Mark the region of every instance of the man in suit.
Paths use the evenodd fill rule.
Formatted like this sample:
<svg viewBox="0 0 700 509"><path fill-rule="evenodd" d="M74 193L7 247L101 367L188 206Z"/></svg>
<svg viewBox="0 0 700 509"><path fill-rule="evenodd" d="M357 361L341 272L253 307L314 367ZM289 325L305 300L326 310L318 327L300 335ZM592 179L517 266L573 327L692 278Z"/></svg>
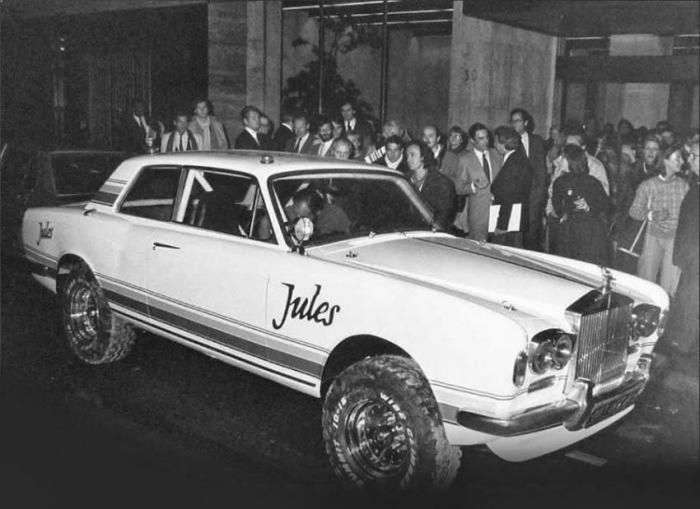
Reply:
<svg viewBox="0 0 700 509"><path fill-rule="evenodd" d="M331 146L333 143L333 132L331 120L328 118L324 117L319 120L318 136L321 142L317 145L315 155L322 157L332 157Z"/></svg>
<svg viewBox="0 0 700 509"><path fill-rule="evenodd" d="M397 170L407 175L409 174L409 169L403 153L403 141L400 136L394 134L387 138L384 146L385 148L385 155L374 162L376 164L388 167L388 168Z"/></svg>
<svg viewBox="0 0 700 509"><path fill-rule="evenodd" d="M525 153L529 161L532 172L532 184L529 202L529 221L528 230L524 235L524 248L541 251L543 247L543 223L547 192L547 175L546 154L543 141L541 137L533 133L534 127L534 121L531 115L525 110L521 108L517 108L511 111L511 125L519 135Z"/></svg>
<svg viewBox="0 0 700 509"><path fill-rule="evenodd" d="M286 151L300 154L314 155L318 150L317 145L321 142L309 132L309 123L305 114L296 115L293 121L293 128L295 137L289 140Z"/></svg>
<svg viewBox="0 0 700 509"><path fill-rule="evenodd" d="M202 149L202 140L200 136L194 133L188 128L189 122L189 115L184 112L177 112L173 119L174 130L169 132L164 135L161 144L161 153L172 152L194 151Z"/></svg>
<svg viewBox="0 0 700 509"><path fill-rule="evenodd" d="M440 168L442 164L442 160L444 155L445 149L442 138L437 127L437 126L430 124L423 127L422 139L424 143L426 143L433 153L434 158L436 162L436 168Z"/></svg>
<svg viewBox="0 0 700 509"><path fill-rule="evenodd" d="M446 231L451 231L456 212L456 195L454 185L451 180L437 171L431 149L423 141L410 141L406 147L406 158L408 167L410 171L410 182L419 194L435 211L435 219Z"/></svg>
<svg viewBox="0 0 700 509"><path fill-rule="evenodd" d="M157 146L155 143L156 132L151 128L150 119L147 118L145 105L143 101L135 98L131 105L130 111L122 121L120 132L120 149L126 152L133 153L146 153L150 148L147 143L147 139L151 138L152 146Z"/></svg>
<svg viewBox="0 0 700 509"><path fill-rule="evenodd" d="M458 172L454 179L457 195L467 195L465 207L458 215L455 226L463 231L468 232L469 238L478 241L486 241L488 236L489 216L492 201L491 184L501 169L501 157L495 150L490 148L491 135L487 127L481 123L475 123L469 128L468 133L473 148L460 154L458 162Z"/></svg>
<svg viewBox="0 0 700 509"><path fill-rule="evenodd" d="M496 150L503 158L501 169L493 180L491 187L491 192L494 197L493 203L501 206L493 239L494 243L498 243L522 248L522 234L528 231L530 220L528 208L533 178L529 160L521 143L519 133L510 126L499 126L494 132ZM508 226L512 209L515 204L521 204L521 218L519 232L508 232Z"/></svg>
<svg viewBox="0 0 700 509"><path fill-rule="evenodd" d="M366 138L373 140L374 136L374 128L370 123L364 120L357 118L355 105L351 101L347 101L341 105L341 113L343 120L345 132L346 133L353 131L358 132L363 139L363 143Z"/></svg>
<svg viewBox="0 0 700 509"><path fill-rule="evenodd" d="M271 146L272 149L278 151L285 151L289 143L290 139L294 138L293 125L292 127L293 115L287 110L282 111L280 127L275 131Z"/></svg>
<svg viewBox="0 0 700 509"><path fill-rule="evenodd" d="M235 140L234 148L244 150L257 150L266 148L266 141L263 134L258 133L260 126L260 118L261 112L254 106L246 105L241 111L241 117L244 127L244 129Z"/></svg>

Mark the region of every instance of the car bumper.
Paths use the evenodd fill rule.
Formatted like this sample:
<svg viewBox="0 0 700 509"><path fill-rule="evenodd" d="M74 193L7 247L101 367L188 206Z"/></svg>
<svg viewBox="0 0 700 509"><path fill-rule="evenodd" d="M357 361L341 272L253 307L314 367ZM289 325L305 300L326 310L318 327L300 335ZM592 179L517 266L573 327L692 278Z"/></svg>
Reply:
<svg viewBox="0 0 700 509"><path fill-rule="evenodd" d="M591 427L632 406L645 387L648 377L648 371L636 371L618 389L593 397L593 385L584 380L576 381L564 400L554 403L531 408L511 418L505 419L486 416L460 410L457 415L457 421L460 425L475 431L499 437L513 437L536 432L563 425L569 432Z"/></svg>

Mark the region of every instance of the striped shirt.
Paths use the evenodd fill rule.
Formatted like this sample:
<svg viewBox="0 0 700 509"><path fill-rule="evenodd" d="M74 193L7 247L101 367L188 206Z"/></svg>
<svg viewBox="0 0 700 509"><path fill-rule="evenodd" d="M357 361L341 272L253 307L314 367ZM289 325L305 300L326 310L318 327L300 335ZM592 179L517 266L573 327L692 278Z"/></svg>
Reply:
<svg viewBox="0 0 700 509"><path fill-rule="evenodd" d="M678 223L680 209L683 199L689 188L688 183L677 174L669 179L665 179L660 176L650 178L641 183L636 192L634 200L629 210L629 215L640 222L648 218L649 212L668 210L668 217L661 221L649 221L648 234L661 238L670 238L674 236Z"/></svg>

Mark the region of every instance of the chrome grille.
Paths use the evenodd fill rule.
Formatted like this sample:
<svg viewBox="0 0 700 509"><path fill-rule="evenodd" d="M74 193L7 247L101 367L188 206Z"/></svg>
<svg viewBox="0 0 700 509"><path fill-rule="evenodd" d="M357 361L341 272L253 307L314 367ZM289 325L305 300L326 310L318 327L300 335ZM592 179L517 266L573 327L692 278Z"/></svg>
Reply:
<svg viewBox="0 0 700 509"><path fill-rule="evenodd" d="M620 380L624 374L627 360L628 328L632 307L632 300L617 294L605 295L595 290L569 308L569 312L578 320L578 334L576 352L575 378L585 378L597 385L604 385Z"/></svg>

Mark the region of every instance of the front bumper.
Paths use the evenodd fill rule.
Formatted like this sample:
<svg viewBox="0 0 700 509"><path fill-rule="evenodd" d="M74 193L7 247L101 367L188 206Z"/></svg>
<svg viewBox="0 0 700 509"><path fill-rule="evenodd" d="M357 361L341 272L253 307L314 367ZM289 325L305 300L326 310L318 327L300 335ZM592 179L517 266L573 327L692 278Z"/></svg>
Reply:
<svg viewBox="0 0 700 509"><path fill-rule="evenodd" d="M637 398L644 388L648 379L648 370L634 372L618 389L593 397L593 384L584 380L577 380L564 399L558 402L531 408L512 418L504 419L485 416L465 411L458 411L457 420L459 424L469 429L501 437L511 437L539 431L562 425L569 431L575 431L592 426L611 416L620 412L634 404Z"/></svg>

